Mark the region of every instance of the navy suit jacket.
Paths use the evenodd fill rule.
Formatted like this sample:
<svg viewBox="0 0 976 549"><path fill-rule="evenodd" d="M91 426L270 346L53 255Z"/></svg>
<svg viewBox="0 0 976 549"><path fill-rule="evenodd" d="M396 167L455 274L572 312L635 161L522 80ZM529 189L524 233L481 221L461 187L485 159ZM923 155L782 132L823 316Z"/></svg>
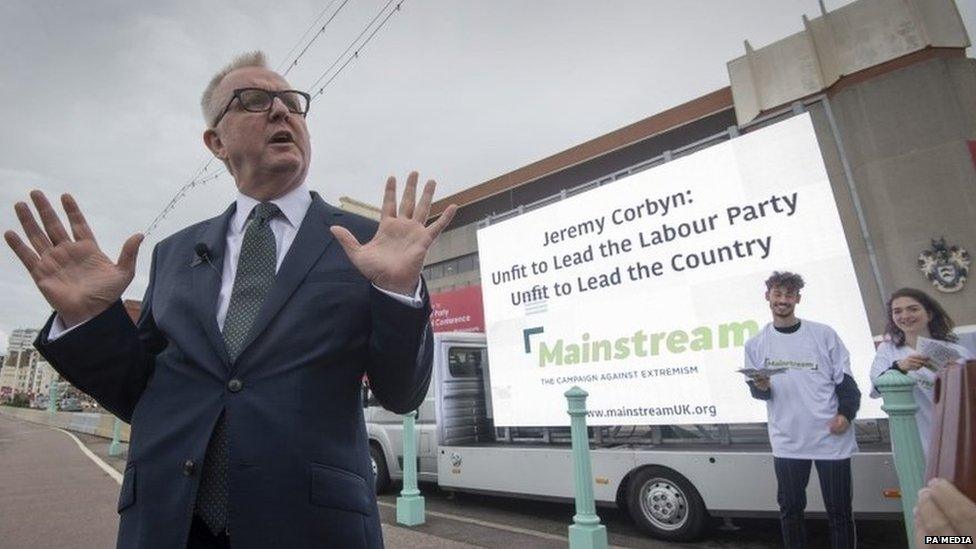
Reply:
<svg viewBox="0 0 976 549"><path fill-rule="evenodd" d="M313 201L255 321L240 357L231 364L215 317L227 227L236 206L232 205L221 215L185 229L159 243L153 253L150 280L137 326L132 324L120 301L92 320L49 343L50 319L35 345L65 378L131 425L131 444L118 506L120 517L118 548L185 548L207 445L218 416L225 414L229 446L229 531L234 549L285 547L377 548L383 546L361 399L361 377L367 373L374 393L386 408L402 414L413 410L422 402L430 380L432 354L428 299L421 308L412 308L378 291L358 272L329 231L330 224L345 226L362 242L372 238L377 223L333 208L312 192ZM212 264L195 259L194 246L202 241L212 251Z"/></svg>

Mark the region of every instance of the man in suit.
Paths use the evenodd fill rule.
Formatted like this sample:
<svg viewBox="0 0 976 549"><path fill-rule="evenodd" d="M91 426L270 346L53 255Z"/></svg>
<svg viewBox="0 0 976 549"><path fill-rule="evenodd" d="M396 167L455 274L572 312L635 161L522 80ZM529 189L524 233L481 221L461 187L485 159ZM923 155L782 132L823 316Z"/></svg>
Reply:
<svg viewBox="0 0 976 549"><path fill-rule="evenodd" d="M189 227L161 241L153 251L150 278L137 325L130 321L119 298L133 277L142 234L129 237L114 263L101 251L76 201L68 194L61 196L71 236L42 192L30 193L41 224L23 201L14 207L29 244L10 230L4 236L54 310L35 345L64 377L132 426L131 444L118 506L120 515L119 548L232 547L236 549L276 547L383 547L361 400L360 381L366 372L376 395L387 408L403 414L419 406L430 382L432 351L428 301L420 273L427 250L453 216L453 205L431 226L425 226L434 190L431 180L416 201L417 173L410 174L398 209L395 178L388 179L379 225L326 204L305 185L311 150L305 119L310 99L266 67L263 53L240 56L214 77L204 94L205 144L227 166L239 190L238 198L222 215Z"/></svg>

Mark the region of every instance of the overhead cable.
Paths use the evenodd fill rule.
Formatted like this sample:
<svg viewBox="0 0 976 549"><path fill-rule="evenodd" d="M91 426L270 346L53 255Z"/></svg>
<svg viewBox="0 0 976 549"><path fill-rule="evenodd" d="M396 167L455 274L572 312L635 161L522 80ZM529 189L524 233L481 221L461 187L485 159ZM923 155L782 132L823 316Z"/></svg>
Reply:
<svg viewBox="0 0 976 549"><path fill-rule="evenodd" d="M318 86L360 40L369 31L369 35L313 95L313 99L323 94L325 90L350 63L354 59L358 58L365 47L385 25L394 14L400 11L404 0L400 1L374 28L374 25L395 0L389 0L385 6L380 10L345 50L313 84L310 90ZM198 169L188 182L181 187L160 214L154 219L145 232L147 237L155 230L191 188L205 184L218 178L225 173L226 169L222 167L213 173L207 173L215 158L211 157L202 167ZM349 0L343 0L342 3L291 63L283 76L298 64L298 60L307 52L312 43L321 35ZM319 15L302 37L285 58L286 61L322 17L337 0L333 0Z"/></svg>
<svg viewBox="0 0 976 549"><path fill-rule="evenodd" d="M298 62L316 40L323 35L328 26L348 2L350 0L343 0L342 3L331 16L322 26L319 30L305 46L295 59L290 64L289 62L288 67L282 74L282 76L286 76L294 67L298 65ZM321 17L337 0L333 0L317 19L320 19ZM289 51L289 56L292 54ZM291 50L294 51L295 47ZM287 61L288 56L286 56Z"/></svg>
<svg viewBox="0 0 976 549"><path fill-rule="evenodd" d="M184 197L188 190L199 185L205 184L218 178L226 172L225 168L221 167L213 173L208 173L210 167L216 158L212 157L197 170L193 177L177 191L164 209L156 217L148 227L144 234L147 238L152 233L176 206L180 199Z"/></svg>
<svg viewBox="0 0 976 549"><path fill-rule="evenodd" d="M363 49L394 14L400 10L404 0L401 0L373 30L370 34L336 71L316 92L312 94L312 99L314 99L323 93L326 89L352 60L357 58ZM385 6L380 10L346 49L343 53L339 55L330 67L324 71L314 83L309 88L310 92L316 88L320 82L322 82L349 51L353 49L360 40L394 1L395 0L389 0Z"/></svg>

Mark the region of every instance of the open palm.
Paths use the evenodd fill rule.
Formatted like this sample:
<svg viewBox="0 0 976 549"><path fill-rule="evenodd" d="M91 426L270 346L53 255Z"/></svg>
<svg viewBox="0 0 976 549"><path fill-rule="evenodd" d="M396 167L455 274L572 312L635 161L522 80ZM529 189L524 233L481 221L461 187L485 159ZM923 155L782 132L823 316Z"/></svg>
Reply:
<svg viewBox="0 0 976 549"><path fill-rule="evenodd" d="M416 288L427 252L437 237L450 222L458 208L451 204L431 226L425 226L436 185L433 179L427 182L420 200L416 202L417 172L410 172L399 207L396 203L396 180L393 176L387 180L378 231L368 243L362 244L345 228L333 225L330 230L342 246L356 268L376 286L385 290L411 296Z"/></svg>
<svg viewBox="0 0 976 549"><path fill-rule="evenodd" d="M113 262L101 251L85 218L74 199L68 194L62 195L62 203L74 237L70 236L42 191L32 191L31 197L43 225L43 229L39 226L27 204L19 201L15 206L15 211L30 245L26 243L13 231L5 231L5 240L23 264L46 300L60 315L65 325L69 327L95 316L105 310L118 300L134 276L138 248L144 237L140 234L133 235L124 243L117 262Z"/></svg>

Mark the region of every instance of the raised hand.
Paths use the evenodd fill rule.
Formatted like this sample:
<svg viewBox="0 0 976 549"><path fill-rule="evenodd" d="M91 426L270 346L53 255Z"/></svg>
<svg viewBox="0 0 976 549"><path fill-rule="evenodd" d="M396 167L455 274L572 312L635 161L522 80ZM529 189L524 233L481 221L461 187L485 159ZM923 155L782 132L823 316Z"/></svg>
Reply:
<svg viewBox="0 0 976 549"><path fill-rule="evenodd" d="M74 237L69 236L59 217L43 193L35 190L29 194L43 225L42 230L26 202L15 203L15 211L30 246L23 242L15 231L4 232L4 239L23 264L46 300L60 316L67 328L100 314L118 300L134 276L138 250L143 238L143 234L134 234L124 243L117 262L113 262L101 251L85 218L74 199L68 194L62 195L61 200Z"/></svg>
<svg viewBox="0 0 976 549"><path fill-rule="evenodd" d="M332 226L331 231L345 251L356 268L376 286L385 290L410 296L415 292L427 251L445 227L449 224L457 209L455 204L448 206L438 219L429 226L425 226L436 184L432 179L427 182L419 202L414 203L419 173L410 172L399 207L396 203L396 179L392 176L387 180L379 227L372 240L363 245L344 227Z"/></svg>

